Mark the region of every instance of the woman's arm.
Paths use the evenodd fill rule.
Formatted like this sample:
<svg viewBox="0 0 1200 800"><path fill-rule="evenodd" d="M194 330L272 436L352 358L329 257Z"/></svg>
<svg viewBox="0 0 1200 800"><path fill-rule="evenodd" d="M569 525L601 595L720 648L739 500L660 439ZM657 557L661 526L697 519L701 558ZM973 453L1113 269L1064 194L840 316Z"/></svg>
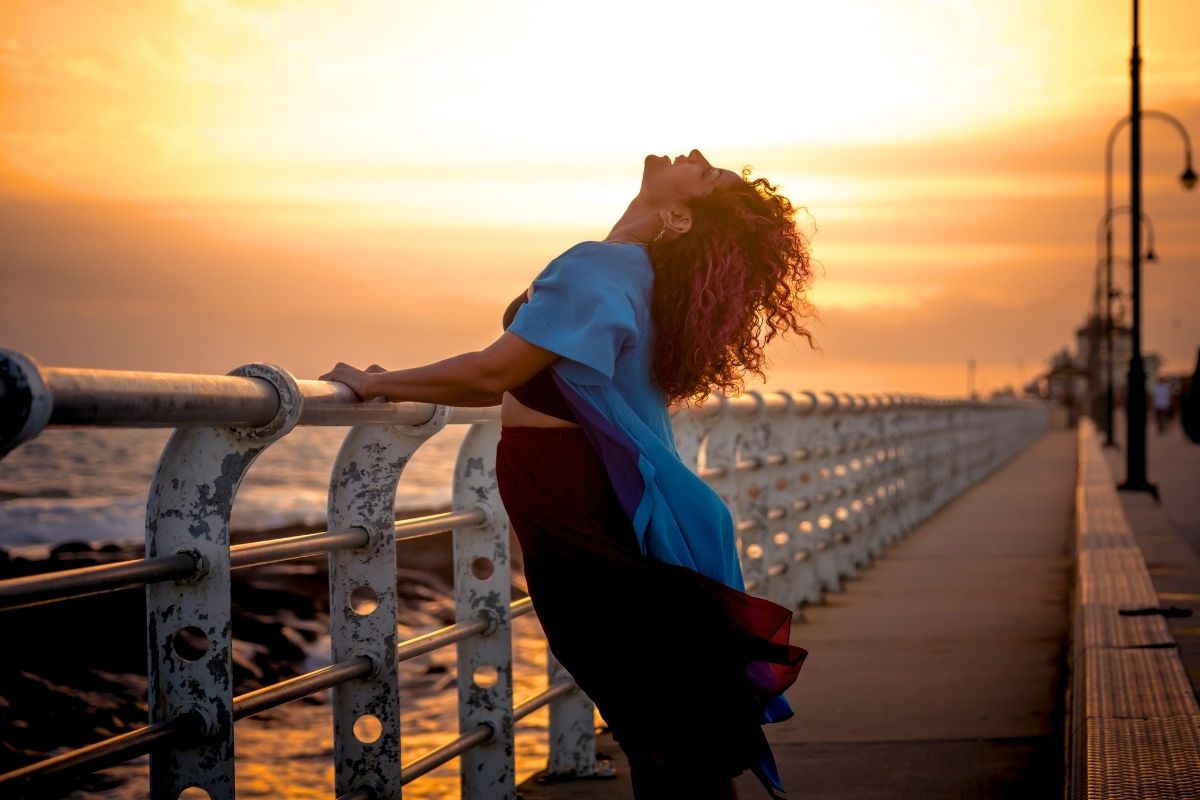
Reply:
<svg viewBox="0 0 1200 800"><path fill-rule="evenodd" d="M536 346L513 334L506 332L484 350L464 353L425 366L393 371L365 371L340 363L319 379L345 383L363 400L382 396L393 402L413 401L462 406L487 406L499 404L504 392L523 383L561 356L552 351Z"/></svg>

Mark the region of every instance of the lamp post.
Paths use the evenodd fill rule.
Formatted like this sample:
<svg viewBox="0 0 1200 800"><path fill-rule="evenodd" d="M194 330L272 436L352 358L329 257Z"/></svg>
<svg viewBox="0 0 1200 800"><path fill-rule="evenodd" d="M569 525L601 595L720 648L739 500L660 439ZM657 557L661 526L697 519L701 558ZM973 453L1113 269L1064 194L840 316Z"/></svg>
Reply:
<svg viewBox="0 0 1200 800"><path fill-rule="evenodd" d="M1126 481L1117 488L1129 491L1147 491L1157 495L1157 490L1146 478L1145 368L1141 352L1141 225L1131 225L1131 268L1132 276L1131 299L1133 318L1131 334L1131 354L1127 395L1127 470ZM1119 122L1110 133L1106 149L1106 213L1111 207L1112 181L1111 177L1112 145L1118 131L1126 124L1131 125L1131 212L1135 219L1141 219L1141 123L1143 115L1164 119L1174 125L1181 134L1185 145L1185 170L1179 177L1186 190L1195 187L1197 177L1192 167L1190 139L1185 129L1177 119L1162 112L1142 111L1140 77L1141 66L1139 28L1139 0L1132 0L1132 44L1130 62L1131 88L1131 111L1129 116ZM1107 304L1107 317L1111 323L1111 257L1105 273L1110 289ZM1112 398L1111 382L1106 404L1111 416ZM1111 232L1106 236L1107 251L1111 256ZM1105 445L1112 445L1112 425Z"/></svg>
<svg viewBox="0 0 1200 800"><path fill-rule="evenodd" d="M1112 287L1112 221L1118 213L1131 213L1131 206L1111 207L1111 198L1107 210L1098 223L1097 234L1097 243L1099 248L1100 237L1103 233L1105 253L1101 260L1105 265L1105 299L1104 312L1105 348L1109 356L1106 366L1105 397L1103 427L1105 431L1105 447L1115 447L1114 409L1115 405L1114 389L1115 385L1112 332L1113 331L1111 302L1113 296ZM1148 244L1144 260L1151 261L1157 260L1154 244L1155 238L1154 226L1149 216L1142 212L1140 216L1143 225L1147 228ZM1095 291L1097 298L1100 294L1098 285ZM1108 177L1111 187L1111 170Z"/></svg>
<svg viewBox="0 0 1200 800"><path fill-rule="evenodd" d="M1089 326L1089 340L1092 351L1089 360L1089 374L1094 376L1097 385L1092 398L1094 418L1109 436L1114 422L1112 406L1102 401L1113 400L1115 361L1115 348L1113 340L1115 321L1110 313L1110 301L1121 298L1123 291L1105 285L1104 270L1114 263L1123 263L1128 267L1132 266L1130 260L1124 256L1098 257L1093 270L1093 292ZM1152 244L1143 258L1148 261L1157 261Z"/></svg>
<svg viewBox="0 0 1200 800"><path fill-rule="evenodd" d="M1112 244L1111 218L1115 210L1112 205L1113 165L1113 149L1117 135L1134 118L1128 114L1116 123L1107 137L1105 155L1106 183L1105 212L1100 226L1105 235L1106 276L1107 294L1111 294L1112 274L1111 270ZM1191 190L1197 183L1197 175L1193 169L1191 143L1187 130L1177 118L1165 112L1154 110L1141 111L1140 117L1159 119L1172 125L1182 137L1185 154L1185 166L1178 178L1185 189ZM1114 412L1113 377L1110 371L1106 392L1105 413L1106 447L1114 447ZM1105 311L1106 329L1111 331L1111 303L1106 301ZM1111 333L1108 333L1107 346L1111 349ZM1125 210L1131 207L1123 206Z"/></svg>

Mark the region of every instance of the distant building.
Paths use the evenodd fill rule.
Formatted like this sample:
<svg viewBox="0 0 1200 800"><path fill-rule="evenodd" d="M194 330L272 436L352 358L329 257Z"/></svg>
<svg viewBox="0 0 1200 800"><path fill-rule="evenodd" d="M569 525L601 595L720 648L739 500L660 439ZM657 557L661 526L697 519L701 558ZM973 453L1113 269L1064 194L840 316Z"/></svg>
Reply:
<svg viewBox="0 0 1200 800"><path fill-rule="evenodd" d="M1084 324L1075 330L1075 362L1084 368L1088 387L1091 391L1091 396L1102 402L1106 392L1109 373L1109 357L1103 316L1090 315ZM1113 319L1112 342L1112 375L1114 382L1114 398L1117 406L1124 406L1128 371L1132 353L1131 328L1124 324L1122 307ZM1143 352L1147 388L1157 380L1161 365L1159 354Z"/></svg>

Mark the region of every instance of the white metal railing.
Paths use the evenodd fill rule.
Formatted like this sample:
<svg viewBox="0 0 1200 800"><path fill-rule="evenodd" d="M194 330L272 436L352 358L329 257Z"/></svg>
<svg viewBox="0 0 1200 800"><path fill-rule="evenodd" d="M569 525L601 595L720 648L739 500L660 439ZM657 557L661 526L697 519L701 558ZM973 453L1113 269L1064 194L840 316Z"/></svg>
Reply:
<svg viewBox="0 0 1200 800"><path fill-rule="evenodd" d="M508 524L494 478L499 409L359 401L340 384L298 380L272 364L247 365L222 376L43 368L21 353L0 350L0 456L52 425L175 426L160 460L148 499L145 559L0 582L0 611L136 585L146 587L149 655L149 724L143 728L0 775L2 792L37 794L44 785L150 752L152 798L174 798L196 786L213 798L233 798L233 721L327 688L333 689L336 794L341 798L399 798L403 785L458 756L464 798L515 798L513 726L530 712L549 704L549 771L577 777L596 773L593 707L551 655L547 690L514 705L511 619L532 610L528 599L512 602ZM791 608L820 600L902 535L1033 440L1046 426L1045 406L1034 403L991 403L808 392L752 392L730 400L715 394L704 407L677 411L672 422L680 455L722 495L734 513L747 589ZM329 552L332 665L235 698L231 692L230 569ZM353 425L332 467L326 532L229 547L228 525L237 487L258 454L298 425ZM401 765L397 663L451 643L457 647L460 737L409 764ZM396 541L453 530L456 624L404 642L396 641ZM447 424L470 424L454 468L451 512L396 522L394 496L404 467L417 449Z"/></svg>

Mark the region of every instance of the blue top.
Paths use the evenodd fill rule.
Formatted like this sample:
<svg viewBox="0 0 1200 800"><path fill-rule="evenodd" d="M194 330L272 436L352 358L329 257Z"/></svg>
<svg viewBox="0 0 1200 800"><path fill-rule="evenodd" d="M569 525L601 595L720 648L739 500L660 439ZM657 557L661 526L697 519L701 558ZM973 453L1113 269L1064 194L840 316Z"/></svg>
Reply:
<svg viewBox="0 0 1200 800"><path fill-rule="evenodd" d="M665 396L652 380L653 331L649 309L654 272L645 247L630 243L583 242L552 261L534 281L530 301L520 307L507 330L533 344L563 356L550 368L602 460L633 526L643 553L656 559L690 568L742 591L745 587L737 554L732 514L720 496L681 460L676 449Z"/></svg>

